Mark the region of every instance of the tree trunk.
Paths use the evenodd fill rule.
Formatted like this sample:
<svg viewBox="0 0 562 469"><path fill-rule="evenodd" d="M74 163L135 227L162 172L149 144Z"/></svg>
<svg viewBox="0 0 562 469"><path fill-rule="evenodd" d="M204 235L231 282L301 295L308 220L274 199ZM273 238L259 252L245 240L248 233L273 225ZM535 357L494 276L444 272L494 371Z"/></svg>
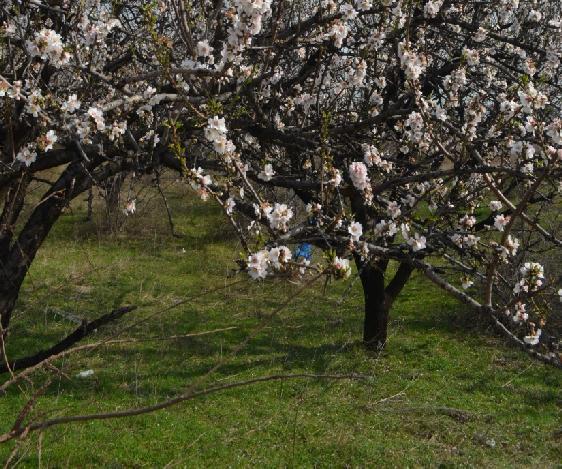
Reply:
<svg viewBox="0 0 562 469"><path fill-rule="evenodd" d="M371 349L380 350L385 346L387 338L387 331L389 315L389 308L386 300L384 280L384 272L386 266L378 265L366 264L356 261L358 265L359 273L363 288L365 316L364 317L363 340L366 346Z"/></svg>
<svg viewBox="0 0 562 469"><path fill-rule="evenodd" d="M93 199L94 201L93 189L91 186L88 190L87 207L87 212L86 221L90 222L91 221L93 220Z"/></svg>
<svg viewBox="0 0 562 469"><path fill-rule="evenodd" d="M376 295L369 295L368 290L365 294L365 316L364 323L363 340L368 349L380 350L385 347L387 339L387 331L388 327L389 311L384 302L380 302Z"/></svg>
<svg viewBox="0 0 562 469"><path fill-rule="evenodd" d="M124 181L124 174L119 174L108 179L105 184L106 219L108 233L117 233L121 227L123 215L122 216L121 197L122 188Z"/></svg>
<svg viewBox="0 0 562 469"><path fill-rule="evenodd" d="M23 282L38 250L47 236L53 225L58 219L65 205L80 193L88 188L89 180L84 177L84 171L79 162L75 162L68 166L62 173L57 181L43 196L43 201L35 207L21 230L17 239L10 246L11 234L6 238L8 242L1 243L0 262L0 322L4 338Z"/></svg>
<svg viewBox="0 0 562 469"><path fill-rule="evenodd" d="M9 274L8 269L4 274L0 275L0 323L1 327L0 332L0 344L2 343L1 339L5 337L9 326L11 317L16 303L21 285L22 281Z"/></svg>
<svg viewBox="0 0 562 469"><path fill-rule="evenodd" d="M11 317L17 298L17 296L8 294L5 292L0 292L0 321L2 328L2 336L8 328Z"/></svg>
<svg viewBox="0 0 562 469"><path fill-rule="evenodd" d="M381 260L365 263L356 255L355 260L363 286L365 315L364 324L363 341L368 348L375 350L381 350L386 345L389 313L394 302L408 281L413 271L413 267L405 262L400 263L395 274L385 288L385 275L388 265L388 260Z"/></svg>

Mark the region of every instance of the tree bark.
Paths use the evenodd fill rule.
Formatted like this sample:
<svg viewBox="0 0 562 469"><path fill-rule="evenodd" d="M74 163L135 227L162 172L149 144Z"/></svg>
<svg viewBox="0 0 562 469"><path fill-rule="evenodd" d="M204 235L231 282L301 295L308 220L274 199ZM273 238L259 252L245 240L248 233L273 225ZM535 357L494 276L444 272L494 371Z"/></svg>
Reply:
<svg viewBox="0 0 562 469"><path fill-rule="evenodd" d="M106 181L104 185L105 191L106 213L106 222L108 233L117 233L121 227L122 219L121 194L124 178L123 174L119 173Z"/></svg>
<svg viewBox="0 0 562 469"><path fill-rule="evenodd" d="M400 264L395 275L385 288L385 275L388 265L388 260L382 260L365 263L357 256L355 259L359 274L362 283L364 296L364 312L365 310L363 333L363 340L366 347L373 350L380 350L385 347L387 341L389 314L394 301L408 281L413 270L412 266L406 263Z"/></svg>
<svg viewBox="0 0 562 469"><path fill-rule="evenodd" d="M0 334L0 345L2 338L5 338L10 321L19 293L23 279L16 275L12 275L12 270L8 266L4 265L1 267L2 271L0 274L0 323L1 327Z"/></svg>
<svg viewBox="0 0 562 469"><path fill-rule="evenodd" d="M14 309L17 299L17 295L8 293L4 291L0 291L0 323L2 327L0 335L0 341L4 337L10 321L12 313Z"/></svg>
<svg viewBox="0 0 562 469"><path fill-rule="evenodd" d="M88 187L83 187L84 181L89 181L84 174L85 173L79 162L72 164L65 169L56 182L44 195L41 202L34 209L21 230L17 239L10 245L3 243L0 255L0 323L5 337L16 301L22 284L38 250L48 234L53 225L58 219L64 207L69 201Z"/></svg>
<svg viewBox="0 0 562 469"><path fill-rule="evenodd" d="M88 190L87 207L87 212L86 221L90 222L91 221L93 220L93 202L94 198L93 189L91 186Z"/></svg>
<svg viewBox="0 0 562 469"><path fill-rule="evenodd" d="M389 310L385 295L384 272L386 266L379 263L364 263L356 258L356 262L363 288L364 298L364 314L363 341L367 348L375 350L380 350L385 346L387 339L387 330L388 326Z"/></svg>

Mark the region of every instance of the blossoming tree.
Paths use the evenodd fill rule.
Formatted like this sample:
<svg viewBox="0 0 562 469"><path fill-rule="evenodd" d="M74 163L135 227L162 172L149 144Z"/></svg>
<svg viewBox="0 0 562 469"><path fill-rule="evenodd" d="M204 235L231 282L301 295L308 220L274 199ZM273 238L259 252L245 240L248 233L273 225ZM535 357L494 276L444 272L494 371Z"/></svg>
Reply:
<svg viewBox="0 0 562 469"><path fill-rule="evenodd" d="M488 3L468 0L240 0L132 2L53 2L34 0L26 2L10 1L1 8L0 106L3 112L0 181L5 196L0 223L0 313L6 331L20 286L39 247L65 206L80 193L123 171L151 172L163 165L178 170L202 197L219 201L248 253L242 264L252 278L260 280L272 275L347 277L354 261L363 287L365 303L364 342L377 349L386 343L388 317L393 303L416 269L465 304L491 317L507 335L545 361L561 364L554 344L541 338L541 328L552 306L559 303L560 272L543 270L542 259L560 255L559 217L562 164L561 74L562 32L559 3L551 0L500 0ZM43 170L58 167L62 171L17 233L16 229L27 190ZM293 253L292 245L312 244L325 254L321 260Z"/></svg>

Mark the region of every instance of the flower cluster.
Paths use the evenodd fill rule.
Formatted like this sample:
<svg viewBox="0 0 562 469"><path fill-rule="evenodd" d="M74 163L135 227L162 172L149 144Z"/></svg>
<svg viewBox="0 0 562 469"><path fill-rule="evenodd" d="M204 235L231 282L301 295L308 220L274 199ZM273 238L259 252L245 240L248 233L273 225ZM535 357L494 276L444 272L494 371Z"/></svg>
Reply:
<svg viewBox="0 0 562 469"><path fill-rule="evenodd" d="M426 249L427 245L427 241L426 237L416 232L414 236L410 236L410 227L406 224L403 223L401 226L401 231L402 235L406 242L411 248L414 253L421 250Z"/></svg>
<svg viewBox="0 0 562 469"><path fill-rule="evenodd" d="M279 271L283 269L291 259L292 255L290 250L285 246L280 246L269 249L271 250L263 249L249 256L247 260L247 271L251 278L255 280L267 278L265 277L273 271Z"/></svg>
<svg viewBox="0 0 562 469"><path fill-rule="evenodd" d="M205 175L202 168L200 167L195 170L191 170L191 187L198 193L202 200L207 200L209 193L208 186L212 185L212 179L210 175Z"/></svg>
<svg viewBox="0 0 562 469"><path fill-rule="evenodd" d="M494 218L494 226L498 231L503 232L505 227L509 223L510 219L510 217L502 214L498 215Z"/></svg>
<svg viewBox="0 0 562 469"><path fill-rule="evenodd" d="M288 224L293 216L293 212L291 208L284 204L275 203L273 207L270 206L265 209L264 212L269 222L272 229L277 230L283 232L288 230Z"/></svg>
<svg viewBox="0 0 562 469"><path fill-rule="evenodd" d="M58 138L54 130L49 130L46 134L42 135L37 138L37 146L40 151L46 152L52 149L54 144L57 142Z"/></svg>
<svg viewBox="0 0 562 469"><path fill-rule="evenodd" d="M523 323L527 321L528 319L528 314L526 311L526 306L524 303L518 302L515 305L514 313L512 317L513 322L517 324ZM510 313L511 312L507 311L506 313L509 317Z"/></svg>
<svg viewBox="0 0 562 469"><path fill-rule="evenodd" d="M228 44L231 48L231 54L233 57L235 53L241 51L246 47L250 45L253 37L261 32L264 18L270 13L272 0L234 0L232 3L236 12L232 17L232 24L229 29L228 38Z"/></svg>
<svg viewBox="0 0 562 469"><path fill-rule="evenodd" d="M76 94L71 94L65 102L61 105L61 109L65 112L71 114L78 110L81 106L81 102L78 99Z"/></svg>
<svg viewBox="0 0 562 469"><path fill-rule="evenodd" d="M23 163L28 167L36 161L37 156L36 147L36 143L29 143L22 147L16 156L17 160Z"/></svg>
<svg viewBox="0 0 562 469"><path fill-rule="evenodd" d="M373 145L363 145L364 158L365 164L370 167L373 166L380 168L384 172L389 173L393 168L393 163L381 157L381 155L377 148Z"/></svg>
<svg viewBox="0 0 562 469"><path fill-rule="evenodd" d="M209 118L207 127L205 129L205 136L207 140L213 143L213 148L217 153L222 154L233 153L236 149L236 148L232 141L227 139L227 130L224 118L219 118L217 115L212 118Z"/></svg>
<svg viewBox="0 0 562 469"><path fill-rule="evenodd" d="M424 11L425 16L430 18L434 18L438 13L444 2L444 0L430 0L425 4Z"/></svg>
<svg viewBox="0 0 562 469"><path fill-rule="evenodd" d="M258 177L262 180L267 182L271 180L275 174L272 164L268 163L264 165L264 169L258 174Z"/></svg>
<svg viewBox="0 0 562 469"><path fill-rule="evenodd" d="M414 81L418 79L427 65L427 61L426 57L409 48L405 42L399 44L399 54L402 68L404 71L408 79Z"/></svg>
<svg viewBox="0 0 562 469"><path fill-rule="evenodd" d="M541 264L534 262L526 262L520 269L521 279L516 284L513 290L515 294L537 291L544 283L544 269Z"/></svg>
<svg viewBox="0 0 562 469"><path fill-rule="evenodd" d="M370 180L368 176L368 172L367 168L365 164L361 162L352 162L349 167L349 175L351 180L353 184L358 190L362 191L370 187Z"/></svg>
<svg viewBox="0 0 562 469"><path fill-rule="evenodd" d="M60 35L55 31L51 29L43 28L35 34L35 38L27 44L29 53L33 56L39 56L44 60L48 60L55 66L61 66L68 63L70 56L64 49L64 45Z"/></svg>
<svg viewBox="0 0 562 469"><path fill-rule="evenodd" d="M342 258L336 256L331 264L332 272L335 278L339 279L343 279L348 278L351 274L351 269L350 264L348 259Z"/></svg>
<svg viewBox="0 0 562 469"><path fill-rule="evenodd" d="M463 235L458 233L456 233L451 236L451 239L455 245L462 249L476 246L480 240L480 237L476 236L472 234Z"/></svg>
<svg viewBox="0 0 562 469"><path fill-rule="evenodd" d="M88 115L94 122L98 131L102 131L105 130L105 122L103 114L103 111L97 107L92 106L88 109L87 113Z"/></svg>
<svg viewBox="0 0 562 469"><path fill-rule="evenodd" d="M334 42L334 46L337 48L341 48L345 39L346 39L349 32L347 24L341 20L337 20L332 23L328 36L332 38Z"/></svg>

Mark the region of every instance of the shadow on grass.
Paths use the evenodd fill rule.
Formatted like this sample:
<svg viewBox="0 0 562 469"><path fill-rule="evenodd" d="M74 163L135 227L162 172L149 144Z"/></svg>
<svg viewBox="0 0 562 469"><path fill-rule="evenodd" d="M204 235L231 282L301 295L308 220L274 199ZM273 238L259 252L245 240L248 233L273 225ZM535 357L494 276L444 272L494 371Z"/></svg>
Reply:
<svg viewBox="0 0 562 469"><path fill-rule="evenodd" d="M408 317L404 319L404 324L406 328L413 332L420 333L425 333L429 331L433 331L465 337L468 336L472 337L481 336L484 330L488 330L492 323L488 318L478 315L459 304L456 311L445 309L438 314L424 315L417 317Z"/></svg>
<svg viewBox="0 0 562 469"><path fill-rule="evenodd" d="M234 326L239 328L211 336L185 338L159 342L145 342L102 349L93 358L88 355L77 358L76 364L85 368L93 366L100 377L100 384L91 390L97 395L111 396L123 392L123 383L147 380L148 384L135 388L142 395L155 394L168 396L202 376L223 357L228 356L259 325L259 319L250 315L240 322L218 323L217 313L211 315L206 324L206 314L190 308L136 333L140 336L162 336L178 334L178 328L185 332L206 329ZM240 374L278 369L287 372L291 370L305 370L316 373L324 373L333 368L334 361L339 359L342 352L357 351L365 352L359 339L362 326L362 311L358 307L356 311L335 317L309 314L301 311L299 316L290 318L289 322L273 321L272 327L249 341L248 345L220 368L217 377L223 379ZM437 307L428 315L418 315L410 306L403 308L398 302L390 325L392 353L401 355L407 360L430 355L435 346L435 338L428 331L446 335L455 340L463 340L468 335L481 337L482 331L470 317L470 312L462 309L455 312L453 306ZM25 344L54 343L56 334L21 329L26 335ZM347 332L355 331L356 340L337 340L336 329ZM70 382L63 385L64 392L87 388L86 383ZM484 390L487 384L474 382L470 391ZM415 341L400 339L413 333L418 336ZM152 387L154 378L160 380L156 388ZM97 341L112 333L108 330ZM369 354L374 360L379 354Z"/></svg>

